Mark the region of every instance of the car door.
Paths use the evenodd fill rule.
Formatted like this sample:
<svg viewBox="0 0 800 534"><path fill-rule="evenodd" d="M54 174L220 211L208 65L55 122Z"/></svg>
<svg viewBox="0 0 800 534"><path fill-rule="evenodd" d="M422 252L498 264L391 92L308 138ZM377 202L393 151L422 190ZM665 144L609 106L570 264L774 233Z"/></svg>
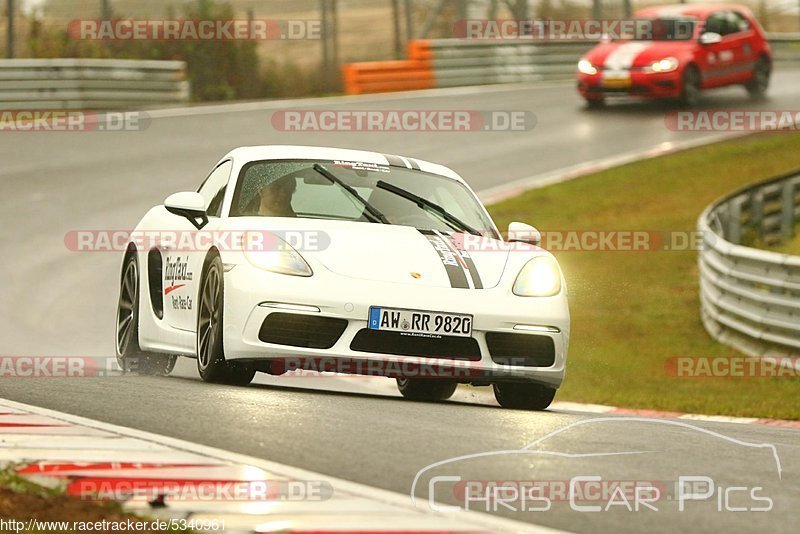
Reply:
<svg viewBox="0 0 800 534"><path fill-rule="evenodd" d="M177 329L189 331L196 331L196 317L203 264L210 246L213 242L212 236L218 230L223 201L232 167L232 160L226 160L218 165L209 175L198 190L204 200L208 223L200 230L196 229L190 220L180 215L171 215L176 218L175 224L171 226L177 229L175 243L162 243L163 281L164 317L170 326Z"/></svg>
<svg viewBox="0 0 800 534"><path fill-rule="evenodd" d="M719 34L721 38L720 42L703 45L704 63L707 67L702 71L704 87L716 87L729 84L733 80L736 67L735 56L732 45L733 39L729 37L729 11L720 10L710 14L705 23L704 33L710 32Z"/></svg>
<svg viewBox="0 0 800 534"><path fill-rule="evenodd" d="M729 49L732 53L734 63L730 78L728 83L743 83L750 78L754 65L758 51L754 45L754 40L756 37L756 33L747 18L743 15L735 11L730 11L728 14L727 35L725 36Z"/></svg>

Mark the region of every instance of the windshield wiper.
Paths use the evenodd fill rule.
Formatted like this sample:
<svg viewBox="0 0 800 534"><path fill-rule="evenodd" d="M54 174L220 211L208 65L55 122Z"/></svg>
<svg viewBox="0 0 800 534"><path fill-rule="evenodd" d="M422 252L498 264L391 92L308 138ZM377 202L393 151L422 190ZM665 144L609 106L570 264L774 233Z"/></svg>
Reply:
<svg viewBox="0 0 800 534"><path fill-rule="evenodd" d="M375 186L395 194L415 203L419 207L433 212L437 214L441 217L455 229L476 235L481 235L480 232L446 210L441 206L433 202L404 189L381 180L379 180Z"/></svg>
<svg viewBox="0 0 800 534"><path fill-rule="evenodd" d="M356 190L329 171L319 163L314 163L313 168L314 170L332 182L340 186L363 205L366 210L373 218L373 222L379 222L385 224L391 224L382 212L381 212L360 195Z"/></svg>

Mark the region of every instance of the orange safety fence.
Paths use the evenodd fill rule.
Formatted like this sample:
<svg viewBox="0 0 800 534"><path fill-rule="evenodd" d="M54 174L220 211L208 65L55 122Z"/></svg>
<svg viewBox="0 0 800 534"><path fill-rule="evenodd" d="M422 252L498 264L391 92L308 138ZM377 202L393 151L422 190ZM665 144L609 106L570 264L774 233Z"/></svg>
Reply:
<svg viewBox="0 0 800 534"><path fill-rule="evenodd" d="M431 58L432 54L429 40L415 40L408 43L408 60L401 60L349 63L342 66L346 94L357 94L434 88L436 84Z"/></svg>

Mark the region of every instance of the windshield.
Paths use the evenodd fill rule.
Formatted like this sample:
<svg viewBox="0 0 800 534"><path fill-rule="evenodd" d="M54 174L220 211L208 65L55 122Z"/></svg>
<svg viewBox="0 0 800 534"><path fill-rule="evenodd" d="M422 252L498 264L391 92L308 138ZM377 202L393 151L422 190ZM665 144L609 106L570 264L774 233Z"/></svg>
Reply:
<svg viewBox="0 0 800 534"><path fill-rule="evenodd" d="M684 41L691 40L694 35L696 20L691 18L668 18L661 17L655 18L637 19L642 22L636 26L637 29L635 33L621 35L620 40L659 41Z"/></svg>
<svg viewBox="0 0 800 534"><path fill-rule="evenodd" d="M422 229L474 231L498 237L490 220L473 194L462 184L452 179L416 170L361 162L302 160L268 160L249 163L243 167L237 183L230 212L230 216L276 216L344 220L366 222L379 222L371 209L383 216L389 224L404 225ZM319 172L319 167L336 178L331 180Z"/></svg>

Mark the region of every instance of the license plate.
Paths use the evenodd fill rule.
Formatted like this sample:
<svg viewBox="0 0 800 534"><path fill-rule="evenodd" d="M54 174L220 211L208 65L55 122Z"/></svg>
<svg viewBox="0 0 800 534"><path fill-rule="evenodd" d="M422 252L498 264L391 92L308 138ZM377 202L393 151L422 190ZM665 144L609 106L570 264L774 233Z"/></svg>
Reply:
<svg viewBox="0 0 800 534"><path fill-rule="evenodd" d="M472 316L464 314L443 313L437 312L379 307L371 307L368 328L375 330L398 332L431 337L448 336L471 337Z"/></svg>
<svg viewBox="0 0 800 534"><path fill-rule="evenodd" d="M631 77L612 77L610 78L605 78L602 83L605 88L617 89L626 88L630 88L632 84Z"/></svg>

